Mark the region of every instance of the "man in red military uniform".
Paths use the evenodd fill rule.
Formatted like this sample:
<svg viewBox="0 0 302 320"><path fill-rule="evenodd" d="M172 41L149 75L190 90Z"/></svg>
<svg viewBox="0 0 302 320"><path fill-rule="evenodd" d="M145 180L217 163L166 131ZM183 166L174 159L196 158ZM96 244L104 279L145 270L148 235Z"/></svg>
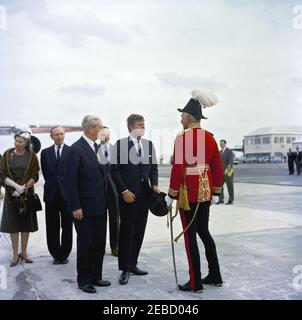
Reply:
<svg viewBox="0 0 302 320"><path fill-rule="evenodd" d="M183 291L189 291L202 292L203 288L203 284L213 284L217 286L222 286L222 281L215 243L208 229L209 214L212 196L220 196L223 175L221 158L219 152L215 139L211 133L201 128L200 123L200 119L206 119L202 114L202 106L211 106L217 103L217 99L212 93L202 90L192 92L193 96L183 109L177 109L182 112L181 121L184 129L182 133L177 136L175 140L169 192L166 201L169 206L172 203L173 199L177 199L177 207L179 210L182 224L184 231L184 238L186 251L189 267L190 280L184 285L178 285L179 289ZM209 273L205 279L201 279L200 262L200 258L196 236L197 232L205 247L205 252L208 263Z"/></svg>

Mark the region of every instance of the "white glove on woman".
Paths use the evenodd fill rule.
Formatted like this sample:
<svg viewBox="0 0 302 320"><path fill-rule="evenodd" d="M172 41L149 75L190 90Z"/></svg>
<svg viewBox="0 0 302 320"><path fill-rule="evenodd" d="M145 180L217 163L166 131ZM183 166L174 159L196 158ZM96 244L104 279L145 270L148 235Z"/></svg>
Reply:
<svg viewBox="0 0 302 320"><path fill-rule="evenodd" d="M167 195L165 196L165 200L166 202L168 207L171 206L174 200L174 198L173 200L170 196L169 198L169 195Z"/></svg>
<svg viewBox="0 0 302 320"><path fill-rule="evenodd" d="M23 192L24 192L26 188L25 189L25 185L23 186L22 186L18 184L14 181L11 179L7 177L6 179L5 177L5 184L15 189L20 196Z"/></svg>

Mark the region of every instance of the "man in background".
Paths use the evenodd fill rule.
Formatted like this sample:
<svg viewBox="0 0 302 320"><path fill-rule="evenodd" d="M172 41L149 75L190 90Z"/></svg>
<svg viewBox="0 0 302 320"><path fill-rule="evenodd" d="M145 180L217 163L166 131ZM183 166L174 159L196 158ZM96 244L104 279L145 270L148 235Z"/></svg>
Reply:
<svg viewBox="0 0 302 320"><path fill-rule="evenodd" d="M293 150L290 147L289 150L287 154L287 158L289 173L289 175L293 175L294 173L294 169L295 157L295 153L291 151Z"/></svg>
<svg viewBox="0 0 302 320"><path fill-rule="evenodd" d="M220 154L223 165L223 183L221 192L217 204L222 203L224 203L224 190L223 186L225 182L226 183L228 191L229 197L229 201L225 204L229 205L233 204L234 198L234 186L233 175L234 177L233 168L233 164L235 155L234 154L232 150L227 147L227 143L225 139L221 139L223 140L220 140L220 148L221 146Z"/></svg>
<svg viewBox="0 0 302 320"><path fill-rule="evenodd" d="M109 234L110 240L111 254L116 257L118 256L118 242L119 236L120 222L118 202L118 195L117 190L110 171L110 165L113 147L113 146L110 142L110 131L108 127L104 126L101 130L99 135L100 143L101 141L99 152L100 157L104 160L104 164L106 165L107 169L108 186L107 193L107 207L109 218Z"/></svg>
<svg viewBox="0 0 302 320"><path fill-rule="evenodd" d="M297 175L300 175L301 173L301 165L302 153L299 149L299 146L296 146L296 157L295 161L296 167Z"/></svg>
<svg viewBox="0 0 302 320"><path fill-rule="evenodd" d="M68 197L66 193L65 173L66 169L66 162L70 149L68 145L64 144L65 134L64 128L60 127L53 127L50 132L50 136L54 143L53 145L41 151L41 167L45 182L44 187L44 195L46 223L46 232L48 249L53 258L53 262L55 265L68 263L68 257L72 248L72 219L68 209ZM62 232L60 236L60 229L62 229Z"/></svg>

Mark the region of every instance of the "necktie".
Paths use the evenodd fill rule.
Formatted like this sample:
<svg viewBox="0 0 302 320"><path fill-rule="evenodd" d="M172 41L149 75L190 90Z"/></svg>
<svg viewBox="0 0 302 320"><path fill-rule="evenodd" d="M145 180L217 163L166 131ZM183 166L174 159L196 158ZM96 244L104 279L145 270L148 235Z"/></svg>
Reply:
<svg viewBox="0 0 302 320"><path fill-rule="evenodd" d="M140 143L140 137L137 138L138 144L138 150L137 155L140 159L142 155L142 151Z"/></svg>
<svg viewBox="0 0 302 320"><path fill-rule="evenodd" d="M97 154L99 147L99 146L95 141L94 145L95 153Z"/></svg>
<svg viewBox="0 0 302 320"><path fill-rule="evenodd" d="M61 145L57 145L57 152L56 157L58 163L60 159L60 151Z"/></svg>
<svg viewBox="0 0 302 320"><path fill-rule="evenodd" d="M108 147L105 147L105 151L104 154L107 159L108 159L109 154L107 148Z"/></svg>

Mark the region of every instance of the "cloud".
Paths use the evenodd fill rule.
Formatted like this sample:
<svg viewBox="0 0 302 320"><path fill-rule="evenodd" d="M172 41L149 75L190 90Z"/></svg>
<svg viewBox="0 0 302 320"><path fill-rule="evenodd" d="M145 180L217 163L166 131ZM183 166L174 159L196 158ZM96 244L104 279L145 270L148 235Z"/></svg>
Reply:
<svg viewBox="0 0 302 320"><path fill-rule="evenodd" d="M72 85L63 87L60 88L60 92L66 94L78 95L82 96L93 97L101 95L105 92L105 87L102 86L97 84L74 84L76 85Z"/></svg>
<svg viewBox="0 0 302 320"><path fill-rule="evenodd" d="M44 0L38 0L40 1L32 0L25 0L27 1L21 0L1 0L1 5L2 5L6 6L9 14L14 14L22 12L32 13L33 12L41 12L45 10L46 8Z"/></svg>
<svg viewBox="0 0 302 320"><path fill-rule="evenodd" d="M296 87L300 87L301 89L302 85L302 77L291 77L290 80L290 84L294 85Z"/></svg>
<svg viewBox="0 0 302 320"><path fill-rule="evenodd" d="M174 87L188 88L190 89L202 87L210 88L215 89L222 89L228 87L225 83L211 79L201 78L197 76L189 76L181 74L171 72L168 72L164 73L156 73L155 75L163 84L168 85Z"/></svg>
<svg viewBox="0 0 302 320"><path fill-rule="evenodd" d="M75 40L81 40L82 38L87 36L99 38L114 45L124 45L130 41L129 35L123 29L112 23L100 21L96 14L88 12L78 12L73 14L54 14L50 13L38 14L34 13L30 15L31 21L41 28L49 30L59 36L70 39L69 43L74 44ZM67 40L63 43L68 44Z"/></svg>

